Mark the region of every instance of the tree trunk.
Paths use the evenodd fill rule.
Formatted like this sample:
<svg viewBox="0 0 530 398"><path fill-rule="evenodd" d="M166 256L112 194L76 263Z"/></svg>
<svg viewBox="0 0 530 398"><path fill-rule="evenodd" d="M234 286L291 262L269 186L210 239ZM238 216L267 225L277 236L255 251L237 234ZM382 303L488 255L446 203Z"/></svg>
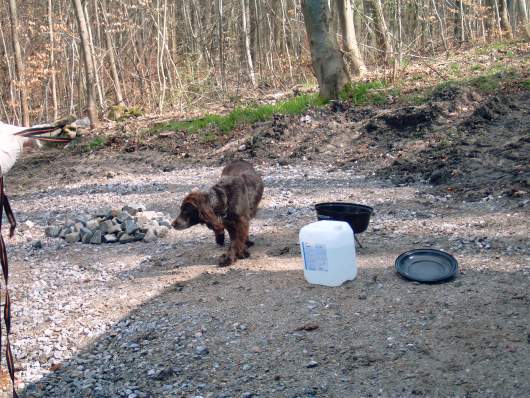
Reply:
<svg viewBox="0 0 530 398"><path fill-rule="evenodd" d="M376 26L376 35L378 39L380 46L384 52L384 58L387 63L390 64L392 63L393 55L393 51L389 33L384 16L381 0L372 0L373 9L373 13Z"/></svg>
<svg viewBox="0 0 530 398"><path fill-rule="evenodd" d="M95 88L95 80L94 67L91 56L90 47L90 42L83 6L80 0L73 0L75 8L81 39L83 58L86 78L87 94L87 105L88 115L90 120L91 128L97 128L98 119L95 99L96 95Z"/></svg>
<svg viewBox="0 0 530 398"><path fill-rule="evenodd" d="M331 10L327 1L313 0L302 0L302 7L306 29L308 35L312 58L313 68L319 84L321 95L326 98L338 98L340 92L349 81L342 56L338 48L336 37L332 32Z"/></svg>
<svg viewBox="0 0 530 398"><path fill-rule="evenodd" d="M221 77L221 86L224 94L226 81L225 72L225 59L224 50L223 19L223 0L217 0L218 4L218 30L219 52L219 57Z"/></svg>
<svg viewBox="0 0 530 398"><path fill-rule="evenodd" d="M448 47L444 31L445 31L445 27L444 26L443 21L437 9L437 7L435 1L436 0L432 0L432 5L440 26L440 33L444 47L445 51L448 52Z"/></svg>
<svg viewBox="0 0 530 398"><path fill-rule="evenodd" d="M106 0L104 0L101 4L104 23L104 33L111 71L116 97L116 104L123 104L123 97L121 89L121 86L114 55L114 49L112 40L110 32L110 26L107 13L107 7Z"/></svg>
<svg viewBox="0 0 530 398"><path fill-rule="evenodd" d="M86 23L88 35L89 43L90 55L92 62L94 73L94 80L96 91L100 106L103 110L105 107L103 92L99 77L98 69L98 60L95 53L95 49L93 41L93 38L87 5L86 1L83 7L84 11L84 15ZM95 11L97 14L97 9Z"/></svg>
<svg viewBox="0 0 530 398"><path fill-rule="evenodd" d="M518 5L519 13L522 25L522 28L527 40L530 40L530 22L528 18L528 13L526 4L526 0L518 0Z"/></svg>
<svg viewBox="0 0 530 398"><path fill-rule="evenodd" d="M247 5L248 0L240 0L241 6L242 28L244 39L244 47L249 74L251 82L253 87L257 87L256 82L251 52L250 47L250 37L249 32L247 26L248 4Z"/></svg>
<svg viewBox="0 0 530 398"><path fill-rule="evenodd" d="M500 14L501 23L501 27L507 38L512 39L513 37L512 29L509 21L507 0L500 0L501 16Z"/></svg>
<svg viewBox="0 0 530 398"><path fill-rule="evenodd" d="M56 77L55 65L54 54L54 38L53 23L52 14L53 10L52 5L52 0L48 0L48 19L49 31L50 51L49 58L51 73L50 79L51 81L51 92L53 112L53 120L57 120L58 118L57 88Z"/></svg>
<svg viewBox="0 0 530 398"><path fill-rule="evenodd" d="M463 44L465 40L464 21L464 16L463 0L456 0L456 5L457 9L455 10L454 17L454 38L459 44Z"/></svg>
<svg viewBox="0 0 530 398"><path fill-rule="evenodd" d="M353 12L352 6L350 0L338 0L338 12L340 20L343 37L343 50L347 58L351 63L354 74L360 76L364 75L367 71L358 46L355 29L354 27Z"/></svg>
<svg viewBox="0 0 530 398"><path fill-rule="evenodd" d="M10 14L13 48L15 56L15 66L18 83L18 88L20 93L22 118L24 126L29 127L30 123L29 118L29 110L25 76L25 70L20 46L17 9L16 0L9 0L9 10Z"/></svg>

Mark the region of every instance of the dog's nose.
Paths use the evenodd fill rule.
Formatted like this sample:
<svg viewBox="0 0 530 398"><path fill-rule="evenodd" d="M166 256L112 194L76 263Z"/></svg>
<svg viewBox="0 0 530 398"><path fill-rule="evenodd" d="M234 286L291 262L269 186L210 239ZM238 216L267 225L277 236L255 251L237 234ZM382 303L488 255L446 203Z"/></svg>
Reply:
<svg viewBox="0 0 530 398"><path fill-rule="evenodd" d="M187 223L181 219L180 218L176 218L171 224L173 228L179 230L187 228Z"/></svg>

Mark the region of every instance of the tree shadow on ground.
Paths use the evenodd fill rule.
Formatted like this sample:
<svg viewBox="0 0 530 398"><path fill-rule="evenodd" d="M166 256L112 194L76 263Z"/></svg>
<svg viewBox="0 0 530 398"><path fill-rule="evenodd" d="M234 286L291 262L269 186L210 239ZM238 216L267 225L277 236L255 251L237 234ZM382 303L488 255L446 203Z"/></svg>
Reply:
<svg viewBox="0 0 530 398"><path fill-rule="evenodd" d="M45 377L26 388L25 397L131 397L181 397L188 396L239 397L248 392L263 397L366 396L374 395L399 396L474 396L497 395L522 396L530 388L527 361L530 351L528 336L529 297L527 287L529 269L506 272L468 270L450 283L435 285L422 285L404 281L396 275L386 259L389 253L383 252L362 258L357 279L334 289L306 284L301 271L293 269L292 259L279 260L288 270L268 271L234 267L222 273L207 273L171 286L153 299L144 302L105 333Z"/></svg>

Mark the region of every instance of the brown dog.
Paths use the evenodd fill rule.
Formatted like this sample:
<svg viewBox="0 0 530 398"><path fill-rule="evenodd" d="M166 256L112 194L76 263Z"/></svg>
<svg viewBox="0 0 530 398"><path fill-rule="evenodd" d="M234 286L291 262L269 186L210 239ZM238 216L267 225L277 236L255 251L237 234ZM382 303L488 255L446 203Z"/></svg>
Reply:
<svg viewBox="0 0 530 398"><path fill-rule="evenodd" d="M206 192L193 192L187 195L182 202L179 216L172 222L172 226L178 230L185 229L197 224L204 224L214 231L217 244L223 246L225 237L224 228L228 231L231 243L227 253L222 255L219 261L219 266L227 266L232 264L239 258L249 257L248 247L254 243L249 241L249 222L256 214L259 203L262 197L264 188L262 179L250 163L243 161L233 161L223 169L220 180Z"/></svg>

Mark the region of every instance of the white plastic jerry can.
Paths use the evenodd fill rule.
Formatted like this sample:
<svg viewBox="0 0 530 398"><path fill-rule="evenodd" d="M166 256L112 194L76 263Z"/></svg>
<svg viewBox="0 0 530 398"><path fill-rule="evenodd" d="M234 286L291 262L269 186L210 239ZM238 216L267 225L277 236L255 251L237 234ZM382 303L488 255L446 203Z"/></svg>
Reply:
<svg viewBox="0 0 530 398"><path fill-rule="evenodd" d="M357 270L354 236L353 231L347 222L326 220L312 223L305 226L300 230L299 236L300 244L304 265L304 275L306 280L312 284L318 284L328 286L339 286L346 281L356 278Z"/></svg>

